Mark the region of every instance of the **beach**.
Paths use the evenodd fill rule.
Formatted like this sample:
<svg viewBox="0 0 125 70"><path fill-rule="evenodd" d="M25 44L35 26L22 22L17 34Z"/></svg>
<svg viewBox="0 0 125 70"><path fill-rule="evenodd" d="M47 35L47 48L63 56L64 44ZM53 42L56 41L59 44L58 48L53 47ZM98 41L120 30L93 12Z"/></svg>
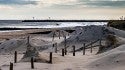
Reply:
<svg viewBox="0 0 125 70"><path fill-rule="evenodd" d="M34 63L34 70L105 70L105 66L107 70L122 70L124 69L124 57L122 56L124 52L124 47L125 41L124 36L125 32L121 30L116 29L111 27L103 26L99 26L93 25L91 26L82 26L59 28L52 28L32 29L28 29L19 31L7 32L1 32L0 35L1 40L0 49L0 69L4 70L8 70L10 67L10 62L13 63L13 69L16 70L31 70L31 61L30 63L31 57L34 57L35 62ZM107 46L107 40L110 42L107 38L108 35L114 36L117 41L116 45L117 45L115 49L114 46L115 44L101 50L100 47L105 46ZM16 50L17 52L17 61L15 64L14 58L14 54ZM48 63L50 59L50 52L52 52L52 63ZM62 55L62 49L67 50L67 51L66 55ZM75 46L75 54L73 51L73 46ZM83 48L85 47L85 51L83 51ZM118 50L121 49L122 47L122 50ZM114 57L119 56L116 58ZM86 52L85 53L85 54L82 53ZM113 61L111 60L114 59ZM29 46L29 50L28 48Z"/></svg>

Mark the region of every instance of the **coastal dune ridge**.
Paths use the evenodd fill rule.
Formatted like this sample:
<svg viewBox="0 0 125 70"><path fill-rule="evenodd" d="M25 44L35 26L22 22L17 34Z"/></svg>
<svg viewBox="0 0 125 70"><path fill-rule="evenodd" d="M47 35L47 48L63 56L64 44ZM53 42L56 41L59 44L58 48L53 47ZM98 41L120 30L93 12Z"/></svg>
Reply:
<svg viewBox="0 0 125 70"><path fill-rule="evenodd" d="M34 23L28 22L24 22L26 23L21 22L16 23L15 21L11 22L12 23L6 21L6 24L3 24L0 28L2 28L0 34L0 59L1 57L0 64L0 69L4 70L8 70L9 68L9 64L10 62L14 62L14 54L16 50L17 52L17 63L14 63L14 69L19 70L24 70L31 69L30 64L31 58L33 57L34 59L35 69L39 70L43 69L52 70L99 70L104 70L106 66L106 70L118 70L119 66L121 66L120 70L124 70L124 53L125 35L125 31L110 27L107 26L107 22L84 22L72 23L67 22L53 23L55 24L48 22L47 24L42 22L32 22ZM65 55L62 55L62 49L66 49L67 53L67 55L65 51ZM52 61L51 63L49 59L50 57L50 52L52 52ZM85 46L85 54L83 54L83 50ZM75 55L73 49L75 46ZM8 24L10 24L10 28L9 26Z"/></svg>

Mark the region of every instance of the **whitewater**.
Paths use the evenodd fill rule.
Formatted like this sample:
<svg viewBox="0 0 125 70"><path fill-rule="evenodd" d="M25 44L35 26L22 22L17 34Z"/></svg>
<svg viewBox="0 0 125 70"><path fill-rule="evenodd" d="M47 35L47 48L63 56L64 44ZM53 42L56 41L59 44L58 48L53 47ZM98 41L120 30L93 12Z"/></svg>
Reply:
<svg viewBox="0 0 125 70"><path fill-rule="evenodd" d="M54 28L67 27L71 27L80 26L84 26L97 25L105 25L108 23L106 22L57 22L59 23L55 22L26 22L16 21L12 21L8 22L10 21L4 22L6 21L0 21L0 28Z"/></svg>

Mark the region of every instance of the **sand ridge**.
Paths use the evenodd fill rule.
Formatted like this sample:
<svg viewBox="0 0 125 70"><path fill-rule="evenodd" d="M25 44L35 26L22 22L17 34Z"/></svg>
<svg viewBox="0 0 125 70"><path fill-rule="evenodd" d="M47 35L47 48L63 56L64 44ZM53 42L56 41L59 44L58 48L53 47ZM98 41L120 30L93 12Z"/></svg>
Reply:
<svg viewBox="0 0 125 70"><path fill-rule="evenodd" d="M125 48L124 41L125 43L124 35L125 37L125 32L121 30L100 26L91 26L81 27L83 26L74 28L76 30L68 36L66 31L66 35L67 37L66 39L68 44L66 45L71 47L68 48L68 54L63 57L62 55L61 57L61 50L58 50L58 53L54 53L55 52L54 48L55 49L52 44L57 43L58 47L58 49L60 49L64 48L64 40L65 40L63 36L61 36L60 40L57 33L57 38L56 36L53 42L52 38L52 33L46 36L44 35L38 34L40 35L31 35L30 41L31 45L37 48L42 58L49 60L49 52L53 52L54 63L53 64L43 63L36 62L35 65L35 69L38 70L44 69L47 70L106 70L104 69L111 70L122 70L124 69L125 61L124 57L125 51L124 53ZM15 38L1 42L0 47L1 57L1 61L0 59L1 64L0 68L3 70L8 70L9 66L9 62L13 62L13 55L15 50L18 51L18 61L20 61L23 56L24 56L26 50L27 44L26 45L27 40L25 35L23 38ZM120 45L115 48L109 50L105 52L100 54L95 54L97 53L99 48L97 47L93 48L93 53L90 53L90 49L86 49L86 55L83 55L83 52L81 51L76 52L76 56L72 56L72 52L70 52L73 48L72 49L72 45L76 45L76 49L82 47L83 45L83 43L88 43L91 41L92 41L103 38L105 41L106 34L114 34L118 40ZM14 69L19 70L24 70L31 69L30 67L30 63L28 62L17 62L19 63L14 64ZM96 43L94 44L98 44L100 43ZM11 51L11 55L10 53Z"/></svg>

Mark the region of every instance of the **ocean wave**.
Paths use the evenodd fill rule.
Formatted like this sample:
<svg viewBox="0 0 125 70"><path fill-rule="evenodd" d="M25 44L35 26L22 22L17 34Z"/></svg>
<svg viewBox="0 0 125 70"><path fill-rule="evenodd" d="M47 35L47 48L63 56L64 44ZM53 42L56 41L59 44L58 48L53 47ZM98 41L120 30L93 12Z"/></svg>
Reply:
<svg viewBox="0 0 125 70"><path fill-rule="evenodd" d="M26 25L15 25L17 24L13 25L8 25L0 26L0 28L56 28L69 27L83 26L97 25L106 25L108 23L106 22L87 22L79 23L75 22L77 23L72 23L66 22L68 23L58 23L51 25L53 24L49 25L39 25L35 24L34 26L34 24Z"/></svg>

